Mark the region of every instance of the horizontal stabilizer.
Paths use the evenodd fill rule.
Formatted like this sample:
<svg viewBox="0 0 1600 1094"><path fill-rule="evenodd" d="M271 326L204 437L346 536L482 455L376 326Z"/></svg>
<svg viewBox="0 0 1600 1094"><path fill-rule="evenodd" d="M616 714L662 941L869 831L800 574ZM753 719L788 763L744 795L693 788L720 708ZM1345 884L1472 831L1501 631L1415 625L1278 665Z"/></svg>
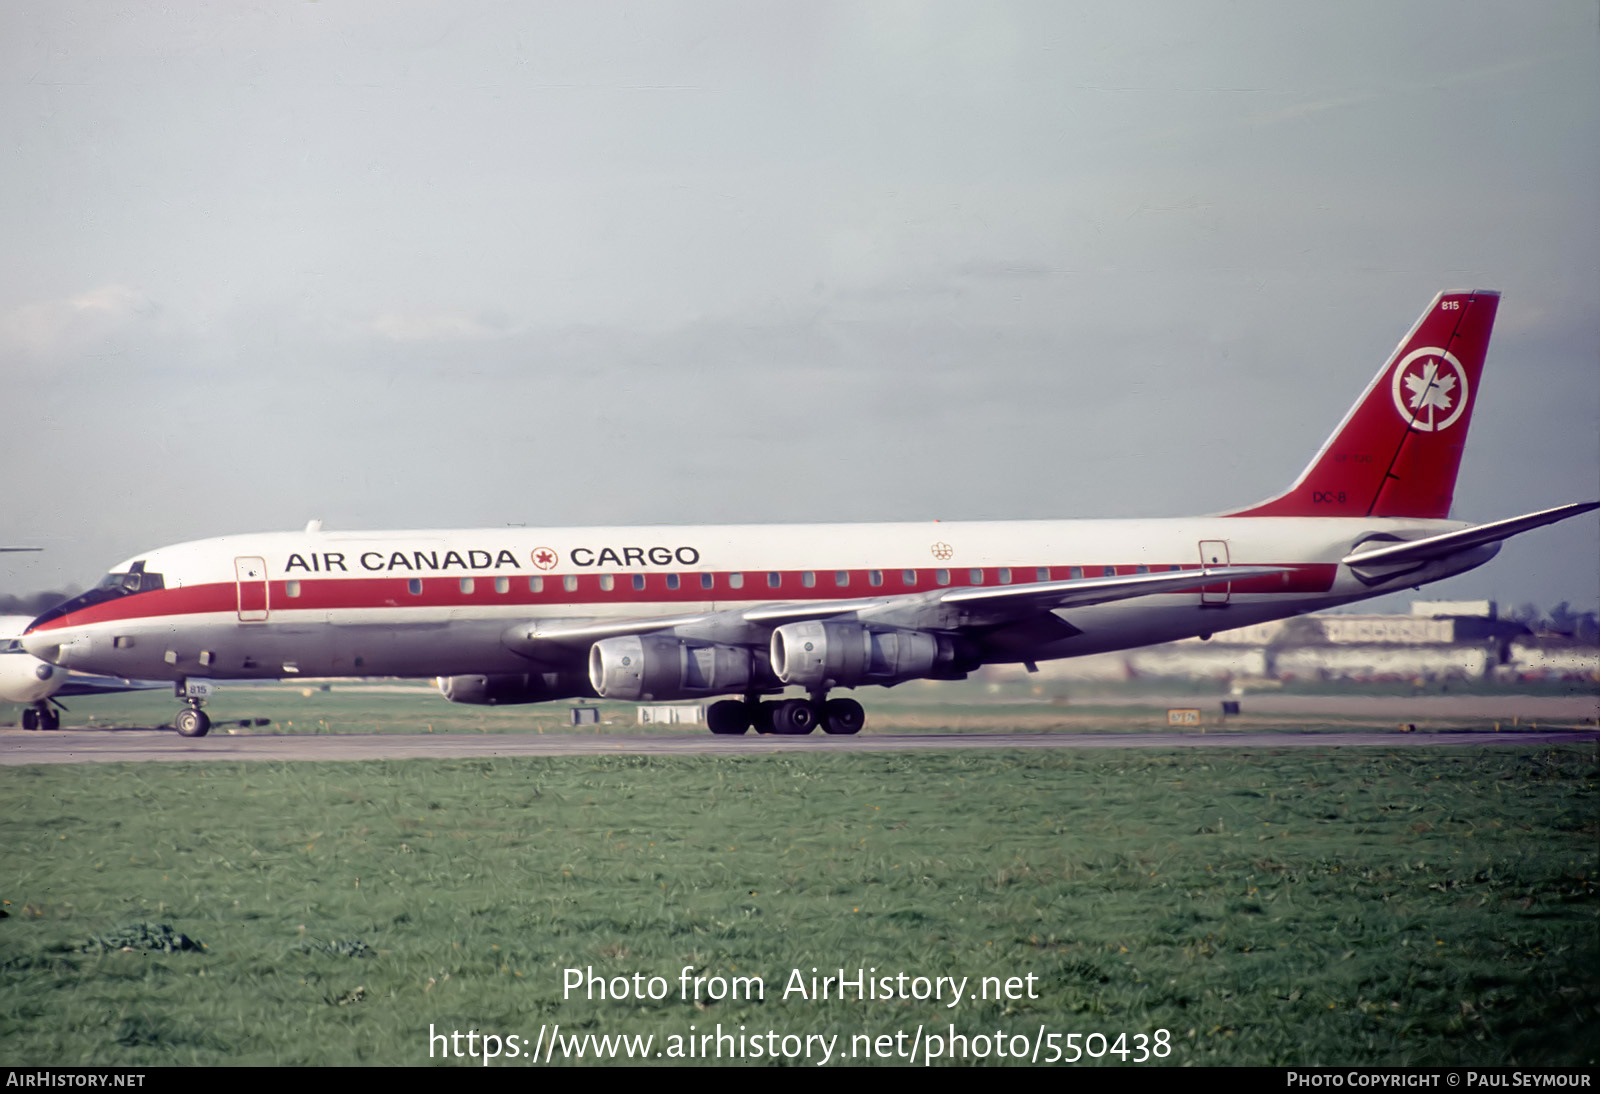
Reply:
<svg viewBox="0 0 1600 1094"><path fill-rule="evenodd" d="M1464 550L1500 541L1517 534L1576 516L1600 508L1600 502L1576 503L1417 540L1361 550L1342 559L1343 563L1352 567L1418 564L1443 558Z"/></svg>

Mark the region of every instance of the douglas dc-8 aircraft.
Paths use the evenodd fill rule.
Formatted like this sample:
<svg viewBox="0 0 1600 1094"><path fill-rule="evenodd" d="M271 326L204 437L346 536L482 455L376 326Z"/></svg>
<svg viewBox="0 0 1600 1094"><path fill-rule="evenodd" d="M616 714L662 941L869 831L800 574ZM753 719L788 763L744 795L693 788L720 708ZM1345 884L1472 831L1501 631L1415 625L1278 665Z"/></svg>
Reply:
<svg viewBox="0 0 1600 1094"><path fill-rule="evenodd" d="M983 664L1034 662L1163 642L1327 608L1446 578L1483 564L1512 535L1600 507L1586 502L1477 526L1446 520L1498 301L1498 292L1446 292L1435 299L1299 478L1280 496L1224 515L1176 519L838 525L513 529L328 533L314 522L305 532L221 537L148 551L116 567L98 586L34 619L22 641L29 652L62 665L111 675L171 679L189 704L174 721L181 734L200 737L210 726L200 704L215 679L366 676L436 677L446 698L463 703L523 703L583 696L656 701L728 696L707 711L712 732L856 733L865 722L861 704L830 691L922 679L958 679ZM806 697L761 701L800 688Z"/></svg>

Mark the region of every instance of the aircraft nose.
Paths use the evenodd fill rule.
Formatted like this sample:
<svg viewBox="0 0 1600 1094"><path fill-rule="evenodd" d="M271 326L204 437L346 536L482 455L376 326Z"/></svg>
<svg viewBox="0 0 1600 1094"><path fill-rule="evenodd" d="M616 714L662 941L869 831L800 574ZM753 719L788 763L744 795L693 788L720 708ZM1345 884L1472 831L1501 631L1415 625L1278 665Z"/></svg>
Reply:
<svg viewBox="0 0 1600 1094"><path fill-rule="evenodd" d="M23 635L20 640L22 647L32 656L47 662L57 662L63 637L57 632L37 632Z"/></svg>

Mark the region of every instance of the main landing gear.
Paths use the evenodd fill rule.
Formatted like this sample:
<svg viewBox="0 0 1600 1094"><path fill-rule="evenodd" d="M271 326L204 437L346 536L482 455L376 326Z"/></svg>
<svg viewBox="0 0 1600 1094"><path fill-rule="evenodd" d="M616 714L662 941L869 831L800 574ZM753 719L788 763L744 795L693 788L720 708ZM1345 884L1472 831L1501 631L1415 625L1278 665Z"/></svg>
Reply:
<svg viewBox="0 0 1600 1094"><path fill-rule="evenodd" d="M22 711L22 729L29 731L41 730L50 731L59 730L60 716L48 701L41 701Z"/></svg>
<svg viewBox="0 0 1600 1094"><path fill-rule="evenodd" d="M784 735L806 735L820 726L827 734L848 735L859 733L865 722L865 713L860 703L848 698L826 699L825 695L815 695L808 699L789 699L773 702L761 702L752 697L744 700L724 700L712 704L707 712L707 723L712 733L720 735L742 735L753 726L758 733Z"/></svg>

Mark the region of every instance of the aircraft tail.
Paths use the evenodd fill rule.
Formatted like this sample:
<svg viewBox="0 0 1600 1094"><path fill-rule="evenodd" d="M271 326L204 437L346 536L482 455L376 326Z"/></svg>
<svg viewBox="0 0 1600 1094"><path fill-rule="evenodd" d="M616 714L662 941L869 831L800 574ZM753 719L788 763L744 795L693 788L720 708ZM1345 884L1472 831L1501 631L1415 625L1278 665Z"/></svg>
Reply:
<svg viewBox="0 0 1600 1094"><path fill-rule="evenodd" d="M1378 516L1428 518L1447 518L1499 299L1499 292L1479 290L1439 293L1303 473L1283 494L1229 516Z"/></svg>

